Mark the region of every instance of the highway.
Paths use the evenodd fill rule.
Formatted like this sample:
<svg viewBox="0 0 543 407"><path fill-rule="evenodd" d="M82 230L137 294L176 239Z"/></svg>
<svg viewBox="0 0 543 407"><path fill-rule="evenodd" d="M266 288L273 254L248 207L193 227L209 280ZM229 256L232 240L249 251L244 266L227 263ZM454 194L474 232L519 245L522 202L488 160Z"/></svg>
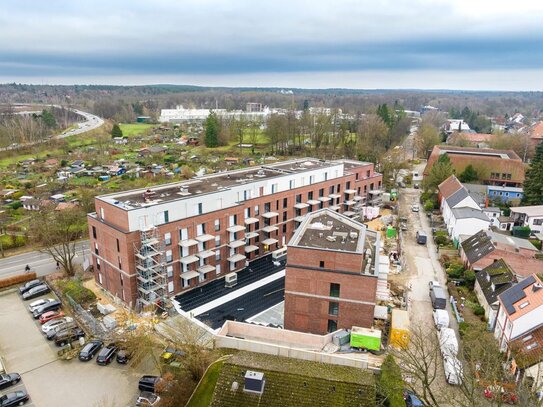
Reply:
<svg viewBox="0 0 543 407"><path fill-rule="evenodd" d="M37 251L33 251L0 259L0 278L4 278L23 273L25 272L25 266L29 265L32 272L36 272L38 276L42 276L56 272L56 264L50 255ZM85 257L90 259L89 240L84 240L76 243L76 256L73 263L82 264Z"/></svg>
<svg viewBox="0 0 543 407"><path fill-rule="evenodd" d="M104 120L97 116L74 108L68 108L73 112L85 118L85 121L76 123L78 127L64 132L56 137L58 138L64 138L84 133L98 128L104 124ZM54 107L60 108L61 106L54 105Z"/></svg>

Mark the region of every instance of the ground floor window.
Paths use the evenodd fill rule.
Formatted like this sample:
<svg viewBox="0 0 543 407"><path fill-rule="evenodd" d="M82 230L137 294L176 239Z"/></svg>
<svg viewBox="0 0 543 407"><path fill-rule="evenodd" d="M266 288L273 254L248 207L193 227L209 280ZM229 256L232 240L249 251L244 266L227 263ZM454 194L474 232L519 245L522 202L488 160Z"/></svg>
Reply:
<svg viewBox="0 0 543 407"><path fill-rule="evenodd" d="M328 325L327 332L333 332L337 330L337 321L335 320L328 320Z"/></svg>

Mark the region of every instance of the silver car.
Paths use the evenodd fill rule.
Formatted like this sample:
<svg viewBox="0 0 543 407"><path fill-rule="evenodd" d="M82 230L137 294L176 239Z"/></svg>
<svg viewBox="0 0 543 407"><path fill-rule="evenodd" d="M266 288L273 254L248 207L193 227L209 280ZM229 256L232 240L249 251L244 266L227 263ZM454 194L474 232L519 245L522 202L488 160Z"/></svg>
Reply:
<svg viewBox="0 0 543 407"><path fill-rule="evenodd" d="M38 308L48 303L55 301L55 299L51 298L48 298L44 299L40 299L35 301L30 304L28 308L31 313L32 313Z"/></svg>
<svg viewBox="0 0 543 407"><path fill-rule="evenodd" d="M41 328L43 333L47 334L49 331L65 323L72 322L73 322L73 318L69 317L64 317L56 319L46 322Z"/></svg>

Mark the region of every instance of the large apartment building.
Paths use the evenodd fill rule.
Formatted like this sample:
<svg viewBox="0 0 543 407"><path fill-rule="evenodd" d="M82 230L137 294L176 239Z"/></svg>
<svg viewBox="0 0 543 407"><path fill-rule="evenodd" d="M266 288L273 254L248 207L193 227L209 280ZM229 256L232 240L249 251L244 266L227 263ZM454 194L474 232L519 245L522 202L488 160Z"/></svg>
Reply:
<svg viewBox="0 0 543 407"><path fill-rule="evenodd" d="M96 282L120 300L133 307L151 304L220 277L227 273L243 269L247 262L285 246L307 213L326 207L351 217L358 214L357 208L372 204L371 199L377 195L369 192L381 188L382 176L374 171L373 163L346 160L326 161L310 158L295 160L208 175L181 182L160 185L147 189L141 189L99 196L95 200L96 212L88 215L90 242Z"/></svg>

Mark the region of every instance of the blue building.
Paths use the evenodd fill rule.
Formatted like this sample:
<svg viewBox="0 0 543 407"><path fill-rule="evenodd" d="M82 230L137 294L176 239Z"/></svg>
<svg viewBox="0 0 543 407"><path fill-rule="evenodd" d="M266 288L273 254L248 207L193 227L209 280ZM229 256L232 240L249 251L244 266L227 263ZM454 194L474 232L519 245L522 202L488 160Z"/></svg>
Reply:
<svg viewBox="0 0 543 407"><path fill-rule="evenodd" d="M487 186L487 196L489 201L500 201L504 203L508 202L512 204L519 204L523 197L523 189L518 187L498 186Z"/></svg>

